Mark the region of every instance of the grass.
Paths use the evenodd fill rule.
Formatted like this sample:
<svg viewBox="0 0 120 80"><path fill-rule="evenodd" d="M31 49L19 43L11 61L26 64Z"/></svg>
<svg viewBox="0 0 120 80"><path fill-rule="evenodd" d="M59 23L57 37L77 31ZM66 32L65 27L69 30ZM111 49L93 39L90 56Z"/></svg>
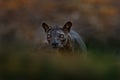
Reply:
<svg viewBox="0 0 120 80"><path fill-rule="evenodd" d="M119 49L115 47L114 48L108 47L94 46L89 44L88 47L88 54L82 54L79 56L66 56L58 55L54 53L47 49L37 49L32 45L25 44L21 42L12 42L14 43L10 43L4 44L6 43L1 44L0 55L0 74L1 74L0 78L3 80L45 80L90 80L88 79L97 80L119 80L120 78L119 76L120 72L120 66L119 55L115 53L120 51L119 50Z"/></svg>

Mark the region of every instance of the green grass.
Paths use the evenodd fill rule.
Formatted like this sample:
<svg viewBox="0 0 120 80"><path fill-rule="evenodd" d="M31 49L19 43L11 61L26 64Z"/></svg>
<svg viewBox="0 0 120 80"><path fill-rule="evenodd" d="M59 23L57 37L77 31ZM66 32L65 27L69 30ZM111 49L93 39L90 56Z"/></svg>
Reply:
<svg viewBox="0 0 120 80"><path fill-rule="evenodd" d="M88 45L88 54L81 54L81 56L68 56L58 55L49 51L50 50L44 49L36 49L35 46L22 43L23 42L12 42L14 43L1 44L0 55L0 72L2 80L91 80L119 80L120 78L119 76L120 72L120 66L119 55L115 53L120 51L119 50L119 49L115 47L101 47L101 45L99 46Z"/></svg>

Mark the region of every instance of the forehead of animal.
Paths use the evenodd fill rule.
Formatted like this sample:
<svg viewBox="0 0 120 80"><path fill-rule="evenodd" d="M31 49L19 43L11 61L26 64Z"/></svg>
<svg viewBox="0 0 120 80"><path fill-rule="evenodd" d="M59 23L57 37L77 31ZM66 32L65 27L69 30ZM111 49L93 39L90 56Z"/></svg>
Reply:
<svg viewBox="0 0 120 80"><path fill-rule="evenodd" d="M52 34L55 35L60 34L64 34L64 33L61 27L55 26L53 26L48 32L48 34Z"/></svg>

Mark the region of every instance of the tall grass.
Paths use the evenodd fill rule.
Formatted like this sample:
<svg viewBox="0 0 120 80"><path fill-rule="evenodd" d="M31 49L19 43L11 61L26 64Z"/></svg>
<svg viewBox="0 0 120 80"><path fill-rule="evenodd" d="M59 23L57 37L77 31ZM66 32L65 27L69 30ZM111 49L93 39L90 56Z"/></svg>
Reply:
<svg viewBox="0 0 120 80"><path fill-rule="evenodd" d="M120 62L118 56L119 55L115 55L116 50L114 49L108 49L104 50L104 48L96 46L97 47L92 47L92 45L88 45L88 54L82 54L79 56L75 56L56 54L52 51L46 48L36 48L35 45L29 45L22 42L12 42L10 43L4 43L0 45L1 46L0 53L0 71L1 77L0 75L1 80L90 80L88 79L97 80L119 80L120 78L119 76L120 72Z"/></svg>

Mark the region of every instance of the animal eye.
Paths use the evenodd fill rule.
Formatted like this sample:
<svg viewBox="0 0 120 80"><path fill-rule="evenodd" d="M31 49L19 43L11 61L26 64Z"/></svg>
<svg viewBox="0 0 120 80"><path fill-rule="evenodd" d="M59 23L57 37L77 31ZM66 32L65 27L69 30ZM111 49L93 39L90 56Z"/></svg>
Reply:
<svg viewBox="0 0 120 80"><path fill-rule="evenodd" d="M61 33L59 37L61 38L64 38L64 35L62 34Z"/></svg>
<svg viewBox="0 0 120 80"><path fill-rule="evenodd" d="M51 38L51 35L49 34L48 33L47 38Z"/></svg>

